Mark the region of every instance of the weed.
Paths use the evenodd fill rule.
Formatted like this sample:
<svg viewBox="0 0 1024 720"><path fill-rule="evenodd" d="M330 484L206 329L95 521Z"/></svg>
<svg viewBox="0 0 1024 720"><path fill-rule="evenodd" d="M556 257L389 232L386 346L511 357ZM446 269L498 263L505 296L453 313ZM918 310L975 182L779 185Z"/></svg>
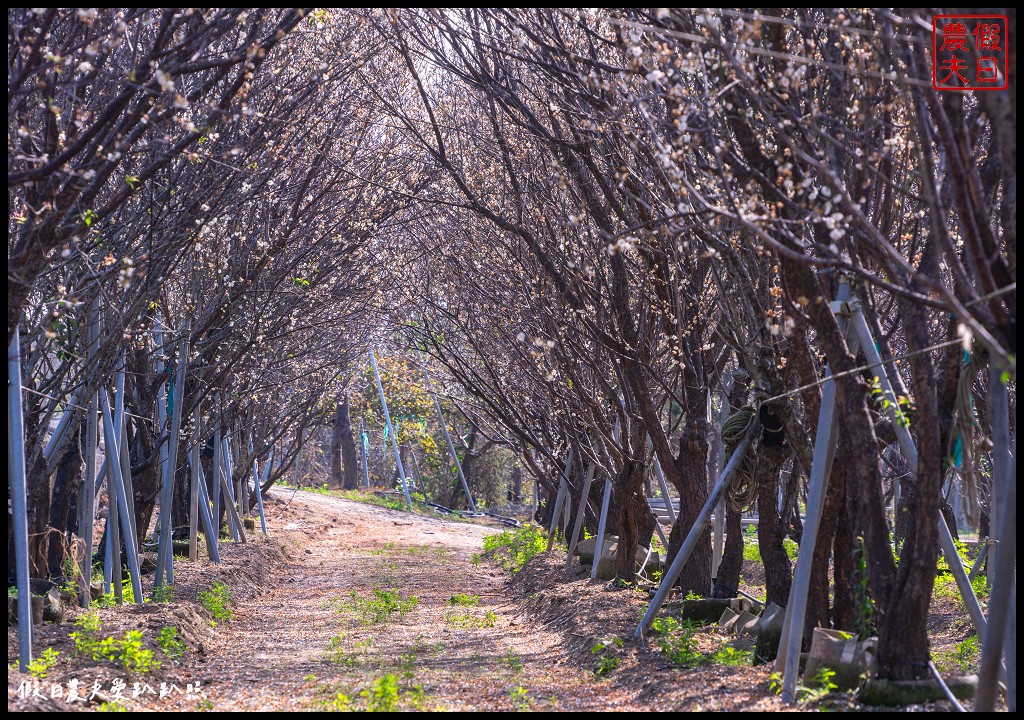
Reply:
<svg viewBox="0 0 1024 720"><path fill-rule="evenodd" d="M218 621L226 621L232 619L233 611L229 604L230 600L230 588L225 584L219 581L215 581L209 589L197 592L197 601L208 611L213 615L213 623L214 627Z"/></svg>
<svg viewBox="0 0 1024 720"><path fill-rule="evenodd" d="M480 601L480 596L476 595L470 595L461 593L457 593L451 597L448 601L450 605L463 606L478 606Z"/></svg>
<svg viewBox="0 0 1024 720"><path fill-rule="evenodd" d="M451 611L446 614L445 618L448 623L456 627L465 628L487 628L494 627L497 621L497 614L491 610L487 610L483 617L480 617L468 612L464 613L458 613Z"/></svg>
<svg viewBox="0 0 1024 720"><path fill-rule="evenodd" d="M207 712L213 710L213 705L212 701L208 698L202 698L197 704L197 711Z"/></svg>
<svg viewBox="0 0 1024 720"><path fill-rule="evenodd" d="M478 565L482 562L482 558L481 554L477 553L473 553L470 558L471 562L474 566Z"/></svg>
<svg viewBox="0 0 1024 720"><path fill-rule="evenodd" d="M102 702L97 708L97 712L127 712L127 708L123 705L117 702Z"/></svg>
<svg viewBox="0 0 1024 720"><path fill-rule="evenodd" d="M96 651L98 644L97 635L101 626L100 618L96 612L85 612L78 617L74 624L78 630L71 632L69 636L75 644L75 654L85 656L92 656Z"/></svg>
<svg viewBox="0 0 1024 720"><path fill-rule="evenodd" d="M357 662L357 657L355 653L347 653L344 649L344 635L339 634L331 637L328 644L327 649L328 657L333 664L340 665L345 665L349 667L354 667Z"/></svg>
<svg viewBox="0 0 1024 720"><path fill-rule="evenodd" d="M396 676L392 674L385 674L369 687L361 692L359 696L366 700L366 711L371 712L395 712L398 708L400 695Z"/></svg>
<svg viewBox="0 0 1024 720"><path fill-rule="evenodd" d="M751 654L740 651L728 644L723 644L709 656L711 661L718 664L737 666L745 666L751 664Z"/></svg>
<svg viewBox="0 0 1024 720"><path fill-rule="evenodd" d="M129 674L137 673L146 674L160 667L160 662L156 659L153 651L144 645L142 631L132 630L127 632L121 642L117 658Z"/></svg>
<svg viewBox="0 0 1024 720"><path fill-rule="evenodd" d="M965 674L977 671L980 655L980 641L978 635L972 635L965 640L957 644L954 650L938 653L935 659L936 664L940 671L947 672L957 672Z"/></svg>
<svg viewBox="0 0 1024 720"><path fill-rule="evenodd" d="M673 617L656 618L652 623L652 630L659 633L664 633L666 637L659 639L659 647L661 652L669 661L683 668L690 668L694 667L704 660L706 656L697 650L695 638L696 624L692 621L680 622Z"/></svg>
<svg viewBox="0 0 1024 720"><path fill-rule="evenodd" d="M314 682L318 679L316 675L311 673L304 676L304 678L303 678L305 682Z"/></svg>
<svg viewBox="0 0 1024 720"><path fill-rule="evenodd" d="M808 685L797 685L798 702L803 703L815 703L821 701L839 687L832 681L836 673L832 668L821 666L810 679Z"/></svg>
<svg viewBox="0 0 1024 720"><path fill-rule="evenodd" d="M413 677L418 654L413 650L412 652L403 653L398 656L401 661L402 674L404 679L409 679Z"/></svg>
<svg viewBox="0 0 1024 720"><path fill-rule="evenodd" d="M505 661L509 668L515 673L521 673L523 670L523 663L521 658L511 647L507 649Z"/></svg>
<svg viewBox="0 0 1024 720"><path fill-rule="evenodd" d="M161 629L156 639L156 643L165 654L173 658L177 658L183 655L187 648L186 644L180 639L178 629L173 626L166 626Z"/></svg>
<svg viewBox="0 0 1024 720"><path fill-rule="evenodd" d="M159 603L164 603L173 602L175 595L174 586L169 584L161 584L154 587L153 594L153 601Z"/></svg>
<svg viewBox="0 0 1024 720"><path fill-rule="evenodd" d="M529 711L532 705L532 701L527 690L519 685L516 685L510 688L509 694L512 702L517 711Z"/></svg>
<svg viewBox="0 0 1024 720"><path fill-rule="evenodd" d="M594 673L599 677L606 677L619 666L620 660L617 654L618 649L622 647L623 641L617 637L611 637L600 640L591 650L592 654L598 656L598 663Z"/></svg>
<svg viewBox="0 0 1024 720"><path fill-rule="evenodd" d="M394 614L401 617L418 607L419 599L411 595L405 598L396 590L390 590L374 589L374 597L370 599L361 598L355 590L350 593L351 601L343 606L346 609L356 612L364 624L378 624L389 621Z"/></svg>
<svg viewBox="0 0 1024 720"><path fill-rule="evenodd" d="M547 537L541 528L529 526L516 529L514 532L506 531L488 536L484 540L484 554L492 556L500 566L514 574L520 571L527 561L537 554L545 551L547 546Z"/></svg>
<svg viewBox="0 0 1024 720"><path fill-rule="evenodd" d="M875 622L876 610L874 601L870 594L869 581L867 567L867 555L864 538L859 535L855 540L853 552L854 556L854 570L853 574L855 611L854 630L861 637L869 637L876 634Z"/></svg>
<svg viewBox="0 0 1024 720"><path fill-rule="evenodd" d="M27 665L28 673L33 677L42 679L47 677L47 673L52 666L56 663L59 653L51 647L46 649L31 662Z"/></svg>

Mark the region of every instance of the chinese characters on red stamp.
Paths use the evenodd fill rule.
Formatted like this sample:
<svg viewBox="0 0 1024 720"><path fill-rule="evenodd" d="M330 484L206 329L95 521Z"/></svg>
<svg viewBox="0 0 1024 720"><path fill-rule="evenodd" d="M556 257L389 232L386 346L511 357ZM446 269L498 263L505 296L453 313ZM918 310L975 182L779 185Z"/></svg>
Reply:
<svg viewBox="0 0 1024 720"><path fill-rule="evenodd" d="M1005 15L935 15L933 19L933 86L939 90L1001 90L1008 88L1008 21Z"/></svg>

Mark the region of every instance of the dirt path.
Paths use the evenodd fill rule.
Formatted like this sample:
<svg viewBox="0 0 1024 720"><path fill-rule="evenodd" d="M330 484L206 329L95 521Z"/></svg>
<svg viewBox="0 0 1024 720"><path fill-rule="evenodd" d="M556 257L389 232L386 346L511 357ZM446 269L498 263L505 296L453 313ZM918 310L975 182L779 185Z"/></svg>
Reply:
<svg viewBox="0 0 1024 720"><path fill-rule="evenodd" d="M298 492L286 507L291 490L275 490L276 502L267 503L272 536L283 544L289 562L282 568L283 582L237 607L235 618L206 651L206 661L195 668L213 710L314 710L345 706L344 695L358 708L375 702L380 710L394 701L396 707L428 710L635 709L624 700L617 700L589 674L566 664L562 635L537 627L506 594L507 574L479 559L484 537L499 528L406 513L321 495ZM407 606L384 618L386 600L396 595ZM362 697L375 689L379 698Z"/></svg>

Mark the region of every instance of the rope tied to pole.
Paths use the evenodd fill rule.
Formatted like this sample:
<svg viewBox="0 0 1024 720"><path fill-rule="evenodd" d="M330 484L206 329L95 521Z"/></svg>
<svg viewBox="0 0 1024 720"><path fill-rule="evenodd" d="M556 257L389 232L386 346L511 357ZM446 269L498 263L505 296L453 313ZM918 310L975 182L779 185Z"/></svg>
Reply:
<svg viewBox="0 0 1024 720"><path fill-rule="evenodd" d="M983 353L971 352L966 354L966 360L959 377L954 408L953 430L950 434L946 453L949 467L957 466L958 455L963 489L962 498L964 515L974 530L980 526L981 505L979 495L978 471L976 461L986 450L985 444L992 444L980 430L980 425L976 418L971 389L986 361Z"/></svg>
<svg viewBox="0 0 1024 720"><path fill-rule="evenodd" d="M755 502L757 495L757 487L753 480L754 472L754 454L750 451L751 443L746 449L726 491L726 499L731 510L740 512ZM722 427L721 435L724 448L724 463L728 463L750 424L756 419L757 413L753 406L745 405L728 417Z"/></svg>

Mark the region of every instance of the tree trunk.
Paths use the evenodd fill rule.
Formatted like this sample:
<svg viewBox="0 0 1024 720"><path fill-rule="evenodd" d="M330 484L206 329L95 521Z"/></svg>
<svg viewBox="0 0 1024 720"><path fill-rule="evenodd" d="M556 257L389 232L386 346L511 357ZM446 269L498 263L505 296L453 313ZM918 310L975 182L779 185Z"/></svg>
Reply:
<svg viewBox="0 0 1024 720"><path fill-rule="evenodd" d="M712 597L717 598L735 598L738 594L739 581L743 560L743 540L741 511L730 508L729 503L725 503L726 508L725 521L725 540L722 559L715 579Z"/></svg>
<svg viewBox="0 0 1024 720"><path fill-rule="evenodd" d="M77 493L75 489L80 485L79 478L83 471L84 459L79 448L82 423L76 423L72 436L56 467L52 497L49 512L49 527L60 532L51 536L48 551L48 576L58 581L64 578L64 562L70 542L68 519L76 515L77 501Z"/></svg>
<svg viewBox="0 0 1024 720"><path fill-rule="evenodd" d="M703 436L688 422L680 442L680 453L675 462L675 472L671 474L671 479L679 495L679 512L669 538L668 559L671 563L694 524L708 497L707 478L707 445ZM710 524L700 530L700 536L678 578L678 587L684 596L691 592L705 597L710 595L712 590L711 573L712 548Z"/></svg>
<svg viewBox="0 0 1024 720"><path fill-rule="evenodd" d="M898 680L923 678L929 675L927 664L930 658L930 648L927 630L928 609L935 579L939 541L938 529L941 495L943 450L940 439L938 409L934 371L930 355L915 354L910 357L913 386L917 391L914 430L918 446L918 460L916 485L909 512L909 527L889 597L887 610L880 621L878 653L880 676ZM901 302L909 349L913 351L925 348L929 344L927 314L923 307L906 301Z"/></svg>
<svg viewBox="0 0 1024 720"><path fill-rule="evenodd" d="M790 561L783 545L784 531L783 519L779 511L779 470L790 452L786 445L762 446L758 454L754 480L758 489L757 503L759 516L757 530L759 549L764 564L766 585L766 602L785 606L788 600L792 578Z"/></svg>
<svg viewBox="0 0 1024 720"><path fill-rule="evenodd" d="M358 459L352 430L348 398L346 392L340 398L337 404L333 426L331 450L331 468L330 475L332 487L338 487L348 490L358 489L359 479Z"/></svg>

